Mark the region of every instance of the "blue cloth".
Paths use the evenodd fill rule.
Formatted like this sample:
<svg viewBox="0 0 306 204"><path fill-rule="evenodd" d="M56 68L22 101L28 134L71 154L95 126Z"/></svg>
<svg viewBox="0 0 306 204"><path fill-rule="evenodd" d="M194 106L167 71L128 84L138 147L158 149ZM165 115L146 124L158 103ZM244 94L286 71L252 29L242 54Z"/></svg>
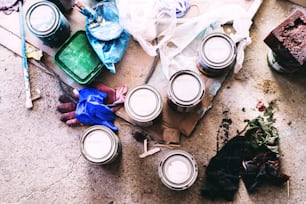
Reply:
<svg viewBox="0 0 306 204"><path fill-rule="evenodd" d="M90 44L95 52L99 58L103 63L108 70L112 73L116 73L115 64L119 62L122 58L126 50L130 36L128 32L124 31L121 34L119 38L109 41L102 41L97 39L92 36L88 30L86 30L86 34Z"/></svg>
<svg viewBox="0 0 306 204"><path fill-rule="evenodd" d="M176 17L178 18L182 18L188 11L190 7L190 5L189 0L179 0L177 1L176 12Z"/></svg>
<svg viewBox="0 0 306 204"><path fill-rule="evenodd" d="M86 8L80 11L86 16L86 33L88 40L90 44L93 48L99 58L111 73L116 73L115 67L115 63L119 62L122 58L127 48L130 35L127 31L123 29L119 22L119 17L118 10L114 2L101 2L96 5L92 11Z"/></svg>
<svg viewBox="0 0 306 204"><path fill-rule="evenodd" d="M75 113L75 117L81 122L88 125L103 125L109 128L115 132L119 131L118 130L118 129L113 123L115 116L113 112L108 106L104 104L105 100L108 96L107 93L91 88L84 88L79 91L79 101L77 105Z"/></svg>

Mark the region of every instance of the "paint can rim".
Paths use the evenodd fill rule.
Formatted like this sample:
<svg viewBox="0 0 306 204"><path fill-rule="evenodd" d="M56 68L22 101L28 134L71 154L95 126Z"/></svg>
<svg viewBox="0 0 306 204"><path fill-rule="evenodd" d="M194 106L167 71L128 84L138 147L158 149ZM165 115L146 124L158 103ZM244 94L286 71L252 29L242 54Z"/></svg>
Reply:
<svg viewBox="0 0 306 204"><path fill-rule="evenodd" d="M201 102L205 94L205 84L201 78L200 75L193 71L189 70L182 70L175 73L170 77L170 81L169 85L168 94L169 97L172 102L179 106L185 107L189 107L194 106ZM173 87L177 79L183 75L188 75L192 77L192 78L196 80L196 83L192 85L196 85L197 83L197 93L187 99L185 99L181 96L177 96L182 94L175 93L178 92L174 89L177 89Z"/></svg>
<svg viewBox="0 0 306 204"><path fill-rule="evenodd" d="M31 5L28 9L26 13L26 23L29 30L36 35L39 36L43 37L51 35L53 31L57 30L60 25L59 23L60 19L60 12L54 3L45 1L40 1ZM54 16L54 18L51 26L50 24L48 28L43 31L38 30L38 29L33 26L31 18L33 13L35 10L36 9L40 7L41 6L46 6L50 8Z"/></svg>
<svg viewBox="0 0 306 204"><path fill-rule="evenodd" d="M160 94L157 89L156 89L150 85L144 84L146 85L140 85L136 86L127 93L126 98L124 104L125 109L130 118L135 121L141 123L145 123L150 122L157 118L161 113L163 107L162 98ZM153 102L153 106L147 108L151 110L146 111L148 112L140 110L140 108L135 106L135 104L139 104L137 102L137 98L141 96L136 95L141 93L142 90L143 95L149 94L148 97L151 96L152 101L147 101L149 102Z"/></svg>
<svg viewBox="0 0 306 204"><path fill-rule="evenodd" d="M202 40L200 44L200 49L199 54L200 58L199 60L199 64L205 66L203 67L208 67L212 69L219 70L225 69L227 68L235 61L237 53L235 44L231 37L226 34L227 33L218 32L214 32L205 36ZM226 59L219 61L220 62L214 61L207 56L203 50L209 41L214 38L221 38L225 40L227 42L230 49L228 50L230 51L226 58Z"/></svg>
<svg viewBox="0 0 306 204"><path fill-rule="evenodd" d="M119 139L115 133L110 129L105 126L99 125L95 125L86 129L81 137L80 142L80 147L81 153L86 160L92 163L97 164L106 164L110 163L118 156L119 144ZM106 136L108 138L102 138L104 139L97 142L96 140L90 141L97 143L95 144L96 146L99 142L101 146L101 141L107 141L107 146L103 146L107 148L102 154L99 152L100 156L95 156L94 157L92 153L88 153L92 150L87 149L86 146L86 139L90 137L96 137L96 138L93 139L97 139L97 137L98 136L93 134L98 134L102 136Z"/></svg>
<svg viewBox="0 0 306 204"><path fill-rule="evenodd" d="M196 161L194 157L189 153L183 150L171 150L163 156L159 164L158 169L158 173L161 180L164 185L173 190L182 191L180 190L185 190L189 188L193 185L197 178L198 174L198 166ZM176 168L178 164L183 168ZM169 175L172 173L173 175Z"/></svg>

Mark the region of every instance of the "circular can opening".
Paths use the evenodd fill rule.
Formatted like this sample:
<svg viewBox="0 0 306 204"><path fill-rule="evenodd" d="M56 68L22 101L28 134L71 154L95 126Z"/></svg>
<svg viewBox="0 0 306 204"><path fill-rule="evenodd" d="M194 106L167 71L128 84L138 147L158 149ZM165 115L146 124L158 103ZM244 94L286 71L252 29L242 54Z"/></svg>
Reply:
<svg viewBox="0 0 306 204"><path fill-rule="evenodd" d="M97 125L87 128L81 138L80 144L81 152L85 159L93 163L98 164L106 164L111 162L117 157L119 144L119 140L117 136L108 128L104 126L98 125Z"/></svg>
<svg viewBox="0 0 306 204"><path fill-rule="evenodd" d="M183 70L175 73L170 79L170 81L168 93L170 99L175 105L183 108L188 107L186 108L195 106L200 103L204 96L205 85L204 84L202 80L198 74L190 70Z"/></svg>
<svg viewBox="0 0 306 204"><path fill-rule="evenodd" d="M34 4L27 10L26 17L26 22L29 29L33 34L40 35L47 35L55 30L59 24L59 12L58 10L53 3L49 2L38 2Z"/></svg>
<svg viewBox="0 0 306 204"><path fill-rule="evenodd" d="M200 46L200 64L204 67L205 67L213 69L224 69L230 66L234 61L236 57L236 47L234 42L233 41L227 34L219 32L215 32L207 35L203 39Z"/></svg>
<svg viewBox="0 0 306 204"><path fill-rule="evenodd" d="M125 107L126 111L130 118L136 122L144 123L148 122L151 122L159 116L162 110L162 99L160 94L156 89L151 86L147 85L139 85L134 88L128 92L128 93L125 100Z"/></svg>
<svg viewBox="0 0 306 204"><path fill-rule="evenodd" d="M158 169L159 175L159 176L163 184L169 188L173 190L184 190L192 186L192 185L196 180L198 173L198 167L196 162L192 155L191 156L188 152L181 150L174 150L169 152L162 158Z"/></svg>

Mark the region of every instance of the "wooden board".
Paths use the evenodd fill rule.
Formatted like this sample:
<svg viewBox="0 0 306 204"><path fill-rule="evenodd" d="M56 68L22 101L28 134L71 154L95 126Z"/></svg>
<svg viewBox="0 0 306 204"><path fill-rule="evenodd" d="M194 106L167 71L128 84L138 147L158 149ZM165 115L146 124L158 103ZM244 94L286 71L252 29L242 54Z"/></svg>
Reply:
<svg viewBox="0 0 306 204"><path fill-rule="evenodd" d="M167 93L168 81L162 72L160 64L158 64L154 74L149 82L149 84L157 88L163 97L164 103L161 122L146 129L154 135L161 136L164 128L177 128L184 136L190 136L196 126L197 123L211 107L213 100L225 79L225 76L218 78L208 78L203 75L201 76L205 82L206 88L205 96L202 102L202 110L191 113L179 113L171 109L167 104ZM132 38L129 42L128 48L122 60L116 66L117 74L112 74L105 69L95 81L103 83L114 88L122 84L127 84L130 89L138 85L143 84L148 74L154 58L146 54L140 45ZM8 16L0 13L0 44L6 47L21 56L21 44L19 36L20 35L18 14L16 12ZM76 88L83 88L73 81L53 63L53 58L56 48L51 48L43 44L39 39L34 36L25 28L26 32L26 39L28 43L40 49L44 52L44 57L42 61L60 75L63 80L69 85ZM73 8L72 12L66 15L71 27L72 33L80 29L85 29L85 17L81 14L77 8ZM191 6L195 13L202 13L209 4L209 1L190 1L198 6ZM238 3L247 8L251 5L252 1L248 1L234 0L224 0L223 3ZM132 123L123 107L116 114L123 119ZM36 1L25 1L24 13L30 5ZM35 81L40 79L31 79Z"/></svg>

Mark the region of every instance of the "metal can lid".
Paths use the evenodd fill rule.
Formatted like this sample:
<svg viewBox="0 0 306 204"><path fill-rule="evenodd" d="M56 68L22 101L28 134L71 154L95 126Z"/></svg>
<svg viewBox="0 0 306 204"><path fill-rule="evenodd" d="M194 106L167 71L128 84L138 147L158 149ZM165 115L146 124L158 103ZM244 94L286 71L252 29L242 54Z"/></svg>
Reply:
<svg viewBox="0 0 306 204"><path fill-rule="evenodd" d="M27 24L27 25L31 32L32 32L38 35L45 35L51 32L57 27L59 20L59 12L53 3L49 2L38 2L34 4L28 9L26 16Z"/></svg>
<svg viewBox="0 0 306 204"><path fill-rule="evenodd" d="M151 86L147 85L139 85L130 90L127 95L125 101L125 108L129 116L134 120L140 122L148 122L153 120L158 117L162 110L162 99L160 94L156 89Z"/></svg>
<svg viewBox="0 0 306 204"><path fill-rule="evenodd" d="M91 162L96 163L105 163L112 159L115 154L117 153L118 145L117 146L118 141L117 136L108 128L104 126L98 125L94 125L96 126L92 126L85 130L84 134L82 135L80 144L81 150L81 152L86 159Z"/></svg>
<svg viewBox="0 0 306 204"><path fill-rule="evenodd" d="M233 41L227 34L218 32L217 32L206 35L203 39L200 46L200 62L201 62L212 68L218 69L222 69L227 67L232 64L232 63L235 59L236 55L236 47Z"/></svg>
<svg viewBox="0 0 306 204"><path fill-rule="evenodd" d="M161 161L158 169L160 178L164 185L165 185L171 189L176 190L184 190L190 187L195 181L197 177L198 173L198 167L196 162L192 155L185 151L181 150L172 150L165 155Z"/></svg>
<svg viewBox="0 0 306 204"><path fill-rule="evenodd" d="M205 86L202 80L198 74L190 70L184 70L176 72L170 79L169 92L169 94L170 98L174 100L174 102L184 106L187 106L194 105L201 101L204 95L204 92Z"/></svg>

